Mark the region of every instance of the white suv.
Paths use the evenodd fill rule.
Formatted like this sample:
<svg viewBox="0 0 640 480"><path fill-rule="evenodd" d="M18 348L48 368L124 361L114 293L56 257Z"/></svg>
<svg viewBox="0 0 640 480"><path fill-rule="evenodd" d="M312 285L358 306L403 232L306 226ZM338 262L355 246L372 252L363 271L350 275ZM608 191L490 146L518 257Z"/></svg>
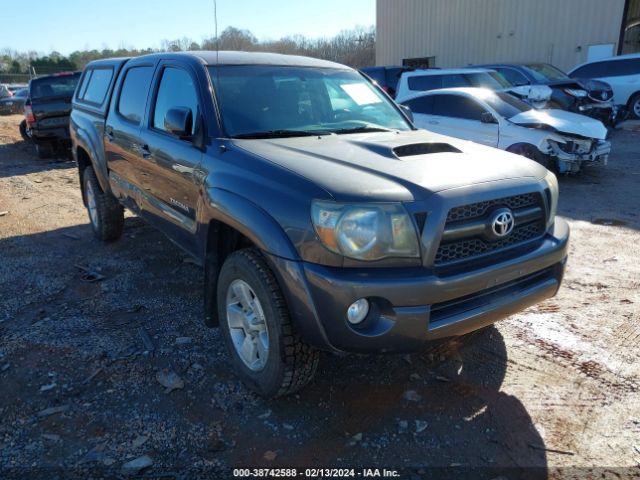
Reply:
<svg viewBox="0 0 640 480"><path fill-rule="evenodd" d="M640 54L629 54L583 64L578 66L567 74L573 78L588 78L600 80L609 84L612 88L614 95L614 103L619 104L626 105L631 115L635 118L640 118Z"/></svg>

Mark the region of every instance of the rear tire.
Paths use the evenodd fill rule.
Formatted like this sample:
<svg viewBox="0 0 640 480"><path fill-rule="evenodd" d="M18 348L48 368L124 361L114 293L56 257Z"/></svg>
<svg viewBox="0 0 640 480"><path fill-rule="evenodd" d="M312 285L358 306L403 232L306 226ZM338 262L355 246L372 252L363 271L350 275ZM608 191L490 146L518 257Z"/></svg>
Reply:
<svg viewBox="0 0 640 480"><path fill-rule="evenodd" d="M26 120L22 120L22 121L19 126L20 133L24 141L28 142L32 142L31 132L29 128L28 129Z"/></svg>
<svg viewBox="0 0 640 480"><path fill-rule="evenodd" d="M124 224L124 210L116 198L109 192L104 192L101 188L92 167L88 166L83 173L83 197L88 210L90 220L95 236L102 241L112 241L117 239L122 235Z"/></svg>
<svg viewBox="0 0 640 480"><path fill-rule="evenodd" d="M629 116L634 119L640 119L640 92L638 92L633 95L629 101L628 106Z"/></svg>
<svg viewBox="0 0 640 480"><path fill-rule="evenodd" d="M289 394L302 388L314 377L319 360L319 352L311 346L304 343L294 330L286 303L276 279L261 253L254 247L233 252L225 261L220 273L217 288L217 305L220 325L231 360L237 374L248 387L264 397L276 397Z"/></svg>

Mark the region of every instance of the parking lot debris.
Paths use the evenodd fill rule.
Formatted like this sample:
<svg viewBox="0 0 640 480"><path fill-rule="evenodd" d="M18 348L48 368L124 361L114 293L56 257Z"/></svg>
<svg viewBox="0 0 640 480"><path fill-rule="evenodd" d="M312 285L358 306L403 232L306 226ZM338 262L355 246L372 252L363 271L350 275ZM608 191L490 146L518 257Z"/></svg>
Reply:
<svg viewBox="0 0 640 480"><path fill-rule="evenodd" d="M363 438L363 434L362 433L358 433L354 435L353 435L350 440L347 444L349 446L354 446L358 443L361 442Z"/></svg>
<svg viewBox="0 0 640 480"><path fill-rule="evenodd" d="M166 369L162 369L157 373L156 378L159 383L166 388L165 393L170 393L174 390L179 389L183 389L185 385L184 382L178 374L173 371Z"/></svg>
<svg viewBox="0 0 640 480"><path fill-rule="evenodd" d="M404 392L403 397L405 400L413 402L418 402L422 400L422 396L419 394L414 390L408 390Z"/></svg>
<svg viewBox="0 0 640 480"><path fill-rule="evenodd" d="M7 211L0 211L0 217L8 215L9 212Z"/></svg>
<svg viewBox="0 0 640 480"><path fill-rule="evenodd" d="M428 425L428 422L421 420L415 420L416 433L420 433L427 429Z"/></svg>
<svg viewBox="0 0 640 480"><path fill-rule="evenodd" d="M177 337L175 340L176 345L184 345L191 344L192 342L192 338L190 337Z"/></svg>
<svg viewBox="0 0 640 480"><path fill-rule="evenodd" d="M106 457L104 451L107 446L107 442L104 442L97 445L88 452L80 462L81 464L85 463L96 462L102 462Z"/></svg>
<svg viewBox="0 0 640 480"><path fill-rule="evenodd" d="M626 221L614 218L596 218L591 221L592 224L606 226L624 226L628 223Z"/></svg>
<svg viewBox="0 0 640 480"><path fill-rule="evenodd" d="M84 272L81 276L81 280L88 283L93 283L103 281L107 277L99 273L81 265L76 265L74 266Z"/></svg>
<svg viewBox="0 0 640 480"><path fill-rule="evenodd" d="M447 383L451 381L449 378L442 376L436 376L435 379L439 381Z"/></svg>
<svg viewBox="0 0 640 480"><path fill-rule="evenodd" d="M138 435L132 442L132 444L133 448L137 448L141 447L144 443L146 443L149 438L149 436L145 435Z"/></svg>
<svg viewBox="0 0 640 480"><path fill-rule="evenodd" d="M576 455L576 453L574 452L555 449L545 447L529 443L528 446L533 449L536 450L553 453L572 456Z"/></svg>
<svg viewBox="0 0 640 480"><path fill-rule="evenodd" d="M143 343L144 347L146 351L152 352L155 350L155 346L150 336L144 327L139 327L138 332L139 335Z"/></svg>
<svg viewBox="0 0 640 480"><path fill-rule="evenodd" d="M278 454L274 451L269 450L264 453L263 458L267 461L272 461L276 459L277 455Z"/></svg>
<svg viewBox="0 0 640 480"><path fill-rule="evenodd" d="M146 455L140 457L126 463L121 467L121 472L126 475L135 475L154 464L152 458Z"/></svg>
<svg viewBox="0 0 640 480"><path fill-rule="evenodd" d="M80 237L74 234L68 233L63 233L62 235L65 237L75 240L79 240Z"/></svg>
<svg viewBox="0 0 640 480"><path fill-rule="evenodd" d="M53 442L57 442L61 440L61 438L59 435L55 434L49 434L45 433L40 436L45 439Z"/></svg>
<svg viewBox="0 0 640 480"><path fill-rule="evenodd" d="M264 413L257 416L257 418L261 420L265 420L271 416L272 412L273 411L269 409Z"/></svg>
<svg viewBox="0 0 640 480"><path fill-rule="evenodd" d="M83 381L83 384L87 384L88 383L92 380L98 375L102 372L103 368L101 367L97 368L92 374Z"/></svg>
<svg viewBox="0 0 640 480"><path fill-rule="evenodd" d="M402 434L407 432L408 430L408 421L404 420L400 420L398 423L398 432Z"/></svg>
<svg viewBox="0 0 640 480"><path fill-rule="evenodd" d="M44 385L40 387L40 391L41 393L46 392L55 388L58 385L54 382L51 383L46 385Z"/></svg>
<svg viewBox="0 0 640 480"><path fill-rule="evenodd" d="M70 406L68 405L62 405L60 406L47 408L38 412L37 416L41 418L50 416L56 414L65 412L69 410Z"/></svg>

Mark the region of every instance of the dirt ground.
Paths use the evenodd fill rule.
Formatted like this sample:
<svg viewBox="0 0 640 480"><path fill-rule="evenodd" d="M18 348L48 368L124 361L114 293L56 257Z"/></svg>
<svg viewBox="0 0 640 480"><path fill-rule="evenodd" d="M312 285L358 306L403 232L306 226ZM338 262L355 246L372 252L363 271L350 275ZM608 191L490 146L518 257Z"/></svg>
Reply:
<svg viewBox="0 0 640 480"><path fill-rule="evenodd" d="M640 368L637 356L640 336L640 133L615 131L610 165L561 180L560 214L572 224L571 254L564 284L557 296L472 337L440 343L412 356L324 355L315 381L297 395L267 402L246 390L230 369L219 332L202 326L202 272L162 235L132 215L127 217L124 238L107 246L94 239L81 200L76 168L68 159L39 160L18 134L19 116L0 117L0 476L62 478L95 474L116 475L138 470L124 465L134 460L150 465L139 474L156 478L231 478L233 467L401 467L403 478L440 478L453 472L457 478L623 478L640 474ZM168 393L156 378L164 372L175 372L185 385Z"/></svg>

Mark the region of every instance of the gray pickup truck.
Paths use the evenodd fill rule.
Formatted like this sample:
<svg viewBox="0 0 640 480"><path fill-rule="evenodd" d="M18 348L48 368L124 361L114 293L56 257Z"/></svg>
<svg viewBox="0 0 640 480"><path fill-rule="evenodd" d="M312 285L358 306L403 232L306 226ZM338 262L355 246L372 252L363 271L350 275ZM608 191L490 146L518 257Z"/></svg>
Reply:
<svg viewBox="0 0 640 480"><path fill-rule="evenodd" d="M430 340L472 332L557 293L566 263L569 232L566 222L555 217L559 191L555 176L537 163L498 150L416 129L405 111L360 73L336 63L307 58L263 53L225 52L189 52L95 61L86 66L74 97L70 125L73 152L78 164L84 202L96 237L109 242L122 236L124 206L144 218L203 265L205 324L221 328L234 368L246 384L264 396L278 396L300 389L314 376L321 350L361 352L410 352L420 350Z"/></svg>

